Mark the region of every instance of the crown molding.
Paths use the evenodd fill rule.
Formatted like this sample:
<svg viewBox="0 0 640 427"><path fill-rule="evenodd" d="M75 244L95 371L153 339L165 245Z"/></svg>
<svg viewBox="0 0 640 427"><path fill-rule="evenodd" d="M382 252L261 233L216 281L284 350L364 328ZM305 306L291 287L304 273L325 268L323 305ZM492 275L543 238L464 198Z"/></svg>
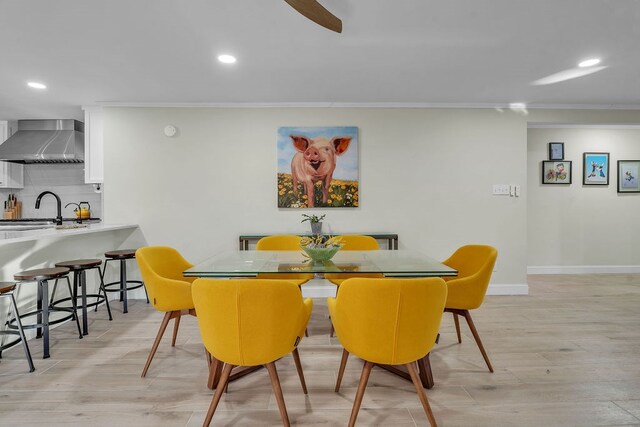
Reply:
<svg viewBox="0 0 640 427"><path fill-rule="evenodd" d="M515 107L511 104L489 103L415 103L393 102L373 102L369 103L351 102L266 102L262 103L250 102L215 102L199 103L181 102L159 103L133 102L102 101L95 104L105 107L128 107L151 108L375 108L398 109L423 109L427 108L438 109L487 109L510 110L521 112L530 109L563 109L586 110L640 110L640 104L621 105L603 104L586 105L582 104L539 104L523 105L523 107Z"/></svg>

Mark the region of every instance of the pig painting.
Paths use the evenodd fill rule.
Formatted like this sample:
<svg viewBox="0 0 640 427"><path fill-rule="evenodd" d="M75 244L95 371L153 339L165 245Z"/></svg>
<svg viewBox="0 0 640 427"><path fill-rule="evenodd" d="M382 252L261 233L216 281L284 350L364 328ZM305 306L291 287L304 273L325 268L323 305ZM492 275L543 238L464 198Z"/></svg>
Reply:
<svg viewBox="0 0 640 427"><path fill-rule="evenodd" d="M280 128L278 143L279 162L278 179L278 206L288 208L347 207L358 207L358 202L357 131L356 127L337 127L333 128Z"/></svg>
<svg viewBox="0 0 640 427"><path fill-rule="evenodd" d="M351 137L345 136L334 137L330 140L320 137L314 139L310 139L302 135L291 135L292 143L298 152L294 156L291 163L291 168L294 194L298 194L298 184L303 183L307 198L309 208L314 207L315 183L321 180L322 184L322 203L326 204L329 197L329 190L332 178L336 165L336 156L339 156L346 152L351 141Z"/></svg>

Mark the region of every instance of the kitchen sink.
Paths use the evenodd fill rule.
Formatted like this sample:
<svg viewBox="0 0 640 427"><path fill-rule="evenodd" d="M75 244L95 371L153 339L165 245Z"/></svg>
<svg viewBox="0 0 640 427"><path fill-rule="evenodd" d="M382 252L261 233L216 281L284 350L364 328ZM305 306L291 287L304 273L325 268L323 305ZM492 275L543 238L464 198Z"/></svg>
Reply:
<svg viewBox="0 0 640 427"><path fill-rule="evenodd" d="M72 229L85 228L89 226L86 224L64 224L62 225L57 225L56 224L55 229L60 230Z"/></svg>
<svg viewBox="0 0 640 427"><path fill-rule="evenodd" d="M0 224L0 231L24 231L44 229L51 229L55 227L55 224L50 222L42 223L32 223L26 224L17 224L13 223L9 224Z"/></svg>

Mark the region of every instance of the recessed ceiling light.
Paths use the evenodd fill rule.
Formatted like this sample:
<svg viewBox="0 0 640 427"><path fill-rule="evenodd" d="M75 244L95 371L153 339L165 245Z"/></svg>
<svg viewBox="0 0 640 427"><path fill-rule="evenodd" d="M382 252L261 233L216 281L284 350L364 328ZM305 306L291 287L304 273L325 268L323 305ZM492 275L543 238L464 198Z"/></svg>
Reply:
<svg viewBox="0 0 640 427"><path fill-rule="evenodd" d="M236 62L236 58L234 56L226 54L221 54L223 55L219 55L217 59L221 62L227 64L231 64Z"/></svg>
<svg viewBox="0 0 640 427"><path fill-rule="evenodd" d="M602 61L601 60L597 58L592 58L587 60L586 60L579 63L578 66L582 68L586 67L590 67L598 64Z"/></svg>
<svg viewBox="0 0 640 427"><path fill-rule="evenodd" d="M41 83L37 82L29 82L27 83L29 87L37 89L46 89L47 87L47 86Z"/></svg>

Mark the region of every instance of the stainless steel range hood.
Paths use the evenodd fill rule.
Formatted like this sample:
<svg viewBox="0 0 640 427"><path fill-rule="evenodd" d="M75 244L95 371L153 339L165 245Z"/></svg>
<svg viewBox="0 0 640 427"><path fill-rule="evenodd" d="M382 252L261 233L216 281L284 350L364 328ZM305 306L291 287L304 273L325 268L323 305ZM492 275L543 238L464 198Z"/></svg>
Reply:
<svg viewBox="0 0 640 427"><path fill-rule="evenodd" d="M0 160L18 163L79 163L84 162L84 123L72 119L60 120L48 119L46 120L19 120L17 132L0 145Z"/></svg>

